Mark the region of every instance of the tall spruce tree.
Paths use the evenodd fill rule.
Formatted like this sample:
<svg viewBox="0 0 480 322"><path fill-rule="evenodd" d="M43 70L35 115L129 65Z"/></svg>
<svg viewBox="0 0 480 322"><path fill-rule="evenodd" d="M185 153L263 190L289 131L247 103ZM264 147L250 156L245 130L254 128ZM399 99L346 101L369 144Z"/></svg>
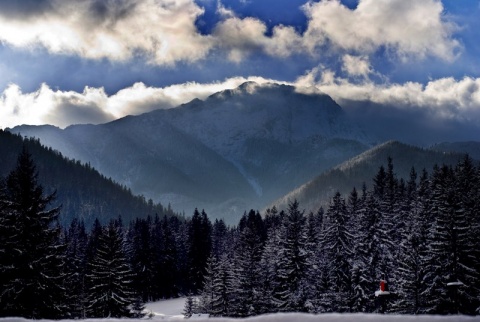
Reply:
<svg viewBox="0 0 480 322"><path fill-rule="evenodd" d="M345 312L349 311L351 307L352 289L352 283L351 274L354 236L348 231L349 223L349 215L347 211L346 205L344 200L339 192L337 192L331 202L326 214L327 218L328 226L325 233L324 242L324 248L327 253L327 260L328 266L330 291L334 294L331 305L332 311L339 312Z"/></svg>
<svg viewBox="0 0 480 322"><path fill-rule="evenodd" d="M459 258L460 246L458 237L457 202L454 189L454 177L453 168L446 166L434 168L431 181L431 190L432 198L430 211L435 221L435 223L429 237L429 255L428 260L429 271L426 277L426 281L428 288L425 293L428 300L428 313L435 313L439 314L454 313L458 310L457 306L458 302L454 304L451 298L453 294L449 294L448 285L450 283L462 282L462 278L459 265Z"/></svg>
<svg viewBox="0 0 480 322"><path fill-rule="evenodd" d="M29 318L58 318L63 316L65 307L64 298L65 293L62 285L63 277L63 248L60 242L60 229L57 223L59 208L52 208L48 205L54 200L55 194L45 195L42 187L38 182L38 174L31 156L24 147L18 158L16 167L7 177L2 204L0 206L0 216L2 251L0 262L0 272L2 277L0 299L0 316L21 316Z"/></svg>
<svg viewBox="0 0 480 322"><path fill-rule="evenodd" d="M74 318L85 318L85 277L87 266L87 248L88 238L83 221L79 221L78 219L74 219L71 223L69 228L65 232L66 257L65 272L65 287L68 291L67 295L68 311L69 317Z"/></svg>
<svg viewBox="0 0 480 322"><path fill-rule="evenodd" d="M205 212L199 213L196 208L190 222L188 234L188 254L190 266L189 268L190 286L192 292L197 292L202 288L203 282L203 278L206 268L207 260L210 256L212 246L211 242L212 225Z"/></svg>
<svg viewBox="0 0 480 322"><path fill-rule="evenodd" d="M459 278L465 285L458 288L456 296L463 302L459 304L459 309L461 313L470 314L474 314L480 303L480 285L479 281L480 277L479 265L480 257L480 240L478 228L480 220L478 218L479 203L478 194L480 187L480 183L479 179L476 175L476 169L470 156L466 155L457 165L455 169L455 193L457 197L457 207L455 215L456 219L455 223L458 241L459 252L458 257L460 274Z"/></svg>
<svg viewBox="0 0 480 322"><path fill-rule="evenodd" d="M277 302L277 306L279 310L284 312L293 311L306 311L305 305L308 292L306 282L306 278L308 254L306 253L307 243L307 234L305 222L304 211L299 210L299 201L295 200L289 204L287 214L283 222L281 233L281 239L279 255L281 256L278 268L278 275L279 283L274 296Z"/></svg>
<svg viewBox="0 0 480 322"><path fill-rule="evenodd" d="M259 287L258 282L260 278L260 262L262 254L265 233L264 228L263 221L259 213L251 210L248 215L245 214L240 221L238 243L235 251L236 273L236 277L238 281L237 295L236 299L237 303L236 312L236 316L249 316L258 314L260 312L259 303Z"/></svg>
<svg viewBox="0 0 480 322"><path fill-rule="evenodd" d="M99 242L95 256L89 264L90 268L90 273L86 275L88 288L86 309L87 317L98 318L114 317L118 318L131 316L131 309L137 301L137 297L132 288L133 275L129 265L125 251L124 239L119 223L115 221L111 221L108 226L104 228L99 238Z"/></svg>
<svg viewBox="0 0 480 322"><path fill-rule="evenodd" d="M144 302L158 299L157 294L157 286L155 278L157 271L155 267L157 260L155 249L156 243L154 240L152 230L152 221L151 217L147 217L147 219L136 219L130 226L128 237L128 241L130 245L131 251L130 261L132 269L134 273L134 287Z"/></svg>
<svg viewBox="0 0 480 322"><path fill-rule="evenodd" d="M268 236L262 253L262 257L260 263L260 271L261 273L259 282L260 286L259 307L259 313L263 314L268 313L276 312L278 303L275 297L276 291L280 289L280 281L278 272L280 268L280 260L284 257L283 253L284 249L279 247L282 239L280 229L277 229L276 225L272 225L268 231Z"/></svg>

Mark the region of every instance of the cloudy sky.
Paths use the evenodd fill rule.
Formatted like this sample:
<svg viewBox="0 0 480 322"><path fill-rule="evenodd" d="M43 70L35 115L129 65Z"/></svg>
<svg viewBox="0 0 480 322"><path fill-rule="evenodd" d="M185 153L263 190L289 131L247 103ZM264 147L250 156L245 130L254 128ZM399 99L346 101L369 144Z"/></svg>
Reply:
<svg viewBox="0 0 480 322"><path fill-rule="evenodd" d="M247 80L262 82L281 82L325 92L345 106L356 106L351 102L365 102L407 111L419 110L433 118L480 124L480 0L322 0L318 1L296 0L1 0L0 8L0 129L21 124L53 124L61 127L81 123L102 123L130 114L138 114L157 108L171 108L197 97L202 98L222 89L235 87Z"/></svg>

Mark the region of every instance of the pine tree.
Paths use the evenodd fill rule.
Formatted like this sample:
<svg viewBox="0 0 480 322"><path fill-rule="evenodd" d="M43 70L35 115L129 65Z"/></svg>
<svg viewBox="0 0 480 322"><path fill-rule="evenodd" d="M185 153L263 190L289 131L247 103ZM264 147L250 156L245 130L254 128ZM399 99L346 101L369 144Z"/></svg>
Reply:
<svg viewBox="0 0 480 322"><path fill-rule="evenodd" d="M60 228L56 223L60 208L49 208L49 204L54 200L55 194L45 195L42 186L38 184L38 174L31 156L25 147L18 157L17 166L7 177L1 209L1 227L3 252L0 261L2 281L2 289L0 295L0 316L23 316L29 318L61 318L65 307L64 298L65 291L62 287L63 275L63 247L60 243Z"/></svg>
<svg viewBox="0 0 480 322"><path fill-rule="evenodd" d="M467 155L466 155L457 165L455 169L455 193L457 197L457 207L455 215L456 221L455 220L459 253L458 251L459 279L466 285L463 287L459 287L454 296L458 296L459 304L459 312L466 314L475 314L475 310L480 306L480 271L478 270L480 262L480 237L478 236L479 214L478 212L480 200L478 199L480 182L476 174L476 170L473 164L473 160Z"/></svg>
<svg viewBox="0 0 480 322"><path fill-rule="evenodd" d="M375 201L369 205L375 207L368 210L372 211L375 217L374 238L375 242L372 246L374 247L374 256L378 256L378 260L374 268L376 282L383 278L389 282L391 289L395 287L394 279L395 275L395 267L397 266L395 254L398 252L397 246L400 240L397 229L397 222L395 216L397 208L397 194L398 182L393 171L393 163L391 158L388 158L388 167L386 172L382 165L374 179L372 195Z"/></svg>
<svg viewBox="0 0 480 322"><path fill-rule="evenodd" d="M215 271L216 273L213 280L213 295L211 305L211 310L210 315L219 317L224 316L240 316L240 315L237 309L240 307L239 303L240 299L237 297L239 283L235 268L234 263L231 259L231 254L224 254L218 259L217 263L218 265Z"/></svg>
<svg viewBox="0 0 480 322"><path fill-rule="evenodd" d="M130 310L133 304L137 301L137 297L133 291L132 286L133 275L126 258L124 241L119 223L115 221L111 221L108 226L104 228L102 233L99 238L99 242L95 256L89 264L90 268L90 273L86 276L88 288L86 312L88 317L102 318L109 317L114 317L118 318L131 316Z"/></svg>
<svg viewBox="0 0 480 322"><path fill-rule="evenodd" d="M130 262L134 275L134 287L144 302L156 300L158 299L157 292L157 285L155 277L158 272L157 271L155 265L157 262L157 257L155 251L157 244L152 235L152 220L150 216L146 220L140 219L136 219L130 226L128 236L128 240L131 250Z"/></svg>
<svg viewBox="0 0 480 322"><path fill-rule="evenodd" d="M421 294L423 290L422 283L425 273L425 267L423 258L426 251L426 240L422 231L424 226L421 209L421 202L419 198L418 189L416 181L417 177L416 171L413 167L410 172L410 178L406 185L405 192L399 202L401 206L397 215L398 220L402 220L401 231L400 230L401 241L399 244L397 275L396 273L397 285L396 292L397 298L393 306L393 311L406 314L416 314L421 313L422 307L422 298Z"/></svg>
<svg viewBox="0 0 480 322"><path fill-rule="evenodd" d="M331 307L334 312L346 312L350 310L351 305L350 301L352 296L351 265L351 258L353 254L353 244L354 236L348 231L349 223L349 215L347 211L345 202L338 191L333 198L326 214L327 218L328 226L325 233L324 242L324 249L326 252L328 266L330 291L335 295L332 299Z"/></svg>
<svg viewBox="0 0 480 322"><path fill-rule="evenodd" d="M206 274L205 272L203 289L201 294L200 303L200 308L201 312L207 313L211 316L219 317L222 316L237 316L236 307L238 303L236 302L235 295L237 284L235 281L235 271L229 254L225 254L218 258L212 255L207 261Z"/></svg>
<svg viewBox="0 0 480 322"><path fill-rule="evenodd" d="M281 256L278 269L278 275L279 283L274 295L279 310L283 312L298 311L306 311L305 305L308 292L306 282L307 262L306 243L306 229L304 212L299 210L299 203L295 200L289 204L287 215L282 225L280 249L279 254Z"/></svg>
<svg viewBox="0 0 480 322"><path fill-rule="evenodd" d="M355 239L356 251L352 268L353 295L352 304L352 310L356 312L373 312L375 307L372 298L372 296L376 290L377 284L382 275L379 265L382 249L379 244L380 216L378 209L378 204L373 194L364 190L365 200L364 205L360 211L360 222Z"/></svg>
<svg viewBox="0 0 480 322"><path fill-rule="evenodd" d="M185 318L186 319L190 318L195 312L195 300L191 294L189 294L186 299L183 312L182 312Z"/></svg>
<svg viewBox="0 0 480 322"><path fill-rule="evenodd" d="M174 297L179 291L177 284L179 274L177 266L178 259L178 255L174 233L173 229L170 226L168 219L164 216L163 220L157 217L155 220L152 234L153 254L150 259L153 266L153 270L154 298L156 299Z"/></svg>
<svg viewBox="0 0 480 322"><path fill-rule="evenodd" d="M236 302L237 300L236 315L243 317L259 314L259 306L258 308L259 298L258 281L260 277L260 262L263 248L264 228L262 219L258 212L251 210L248 215L244 215L240 221L239 228L239 233L238 244L235 250L236 276L238 283Z"/></svg>
<svg viewBox="0 0 480 322"><path fill-rule="evenodd" d="M224 254L228 251L228 236L227 236L229 232L227 227L223 219L216 219L213 225L212 234L212 254L217 258Z"/></svg>
<svg viewBox="0 0 480 322"><path fill-rule="evenodd" d="M424 295L428 302L427 313L435 313L440 314L453 313L456 309L449 298L447 283L457 282L461 278L459 274L458 258L459 252L456 228L456 213L457 203L455 199L453 171L450 167L442 166L441 168L435 167L432 175L431 184L431 207L430 211L435 222L433 229L429 235L429 256L427 260L429 271L426 275L425 282L428 286Z"/></svg>
<svg viewBox="0 0 480 322"><path fill-rule="evenodd" d="M277 311L277 301L275 298L275 293L280 287L280 281L278 272L280 267L280 259L284 257L283 248L279 248L282 239L280 231L276 226L272 226L268 231L268 236L262 253L262 257L260 263L260 271L261 273L259 283L260 290L258 308L260 314L271 313Z"/></svg>
<svg viewBox="0 0 480 322"><path fill-rule="evenodd" d="M85 302L85 278L87 262L87 248L88 238L83 221L79 221L75 218L70 225L69 229L65 233L66 254L65 275L65 287L68 291L67 296L70 317L75 318L85 318L85 310L84 306Z"/></svg>
<svg viewBox="0 0 480 322"><path fill-rule="evenodd" d="M203 277L205 273L206 264L211 252L211 238L212 226L210 221L204 211L200 214L196 208L190 222L188 236L188 254L190 266L189 265L190 273L189 275L190 279L190 287L192 292L198 292L202 287L203 281Z"/></svg>

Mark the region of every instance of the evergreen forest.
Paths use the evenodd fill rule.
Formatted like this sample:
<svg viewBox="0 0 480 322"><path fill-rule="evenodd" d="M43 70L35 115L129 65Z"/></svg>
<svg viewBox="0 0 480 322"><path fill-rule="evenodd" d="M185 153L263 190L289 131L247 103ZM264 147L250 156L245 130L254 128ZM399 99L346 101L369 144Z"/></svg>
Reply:
<svg viewBox="0 0 480 322"><path fill-rule="evenodd" d="M219 316L243 317L276 312L369 312L411 314L478 314L480 309L480 169L468 155L455 166L435 166L431 171L411 169L409 180L397 179L391 158L378 171L369 187L353 188L347 197L337 192L328 205L314 213L305 213L297 201L291 201L286 210L268 209L263 215L253 210L245 213L236 226L230 227L221 220L211 221L205 212L196 209L189 218L161 213L146 216L142 214L126 223L120 215L106 223L96 219L89 228L82 219L75 218L68 224L61 224L58 218L63 209L57 206L55 192L46 192L38 180L39 174L34 159L24 145L13 170L0 182L0 317L15 316L37 319L42 318L141 317L145 302L188 295L186 315L196 312ZM386 281L389 293L375 296L381 280Z"/></svg>

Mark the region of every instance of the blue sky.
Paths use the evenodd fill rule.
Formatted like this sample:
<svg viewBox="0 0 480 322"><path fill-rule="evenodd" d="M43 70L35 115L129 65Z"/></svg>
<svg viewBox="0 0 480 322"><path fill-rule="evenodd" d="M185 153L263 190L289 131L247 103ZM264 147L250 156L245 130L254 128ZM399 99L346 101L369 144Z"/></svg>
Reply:
<svg viewBox="0 0 480 322"><path fill-rule="evenodd" d="M101 123L129 114L137 114L157 108L170 108L197 97L203 98L216 91L237 86L243 81L282 82L325 92L341 103L352 101L366 101L402 109L421 109L435 118L454 119L461 122L480 122L480 0L359 0L325 0L317 1L295 0L64 0L3 0L0 6L0 128L24 124L52 124L63 127L77 123Z"/></svg>

